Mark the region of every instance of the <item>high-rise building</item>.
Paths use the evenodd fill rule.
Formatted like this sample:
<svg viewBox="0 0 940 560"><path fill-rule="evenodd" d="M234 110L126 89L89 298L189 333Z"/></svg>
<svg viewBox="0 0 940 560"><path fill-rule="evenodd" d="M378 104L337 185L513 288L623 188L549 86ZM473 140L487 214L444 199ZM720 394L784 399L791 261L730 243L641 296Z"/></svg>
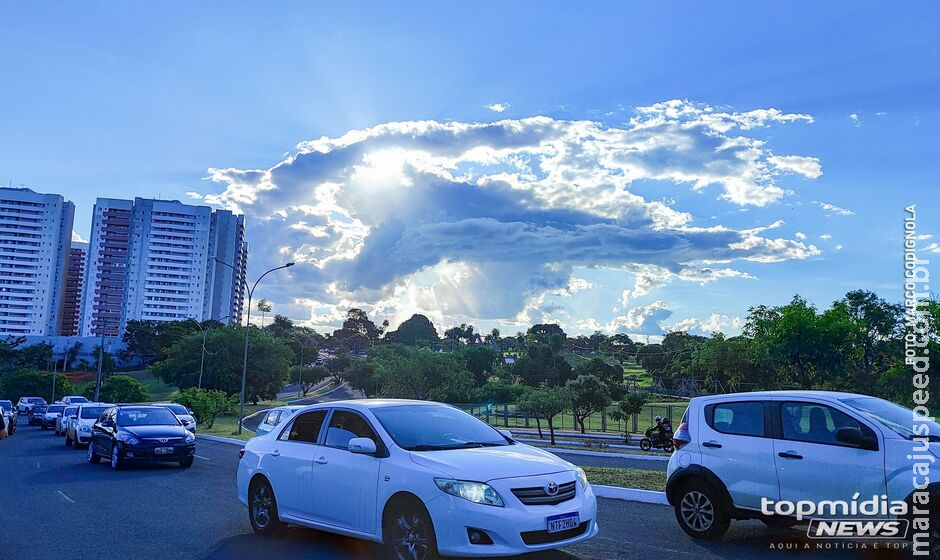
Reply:
<svg viewBox="0 0 940 560"><path fill-rule="evenodd" d="M80 334L81 301L87 256L88 243L72 241L67 261L63 310L58 334L64 336L76 336Z"/></svg>
<svg viewBox="0 0 940 560"><path fill-rule="evenodd" d="M133 202L126 200L98 198L94 207L81 304L81 335L86 336L118 336L120 332L121 318L124 294L124 283L127 267L131 215L133 208Z"/></svg>
<svg viewBox="0 0 940 560"><path fill-rule="evenodd" d="M243 304L241 286L244 281L246 254L244 235L244 219L227 211L212 211L210 207L189 205L180 202L136 198L133 202L99 199L96 209L88 262L82 332L86 336L99 334L99 326L108 335L118 335L129 320L175 321L188 319L236 321L241 317ZM213 257L234 266L235 270L217 264ZM104 324L95 323L96 304L98 315L105 319Z"/></svg>
<svg viewBox="0 0 940 560"><path fill-rule="evenodd" d="M64 303L66 265L70 247L75 206L60 195L37 193L29 189L0 188L0 335L57 335Z"/></svg>

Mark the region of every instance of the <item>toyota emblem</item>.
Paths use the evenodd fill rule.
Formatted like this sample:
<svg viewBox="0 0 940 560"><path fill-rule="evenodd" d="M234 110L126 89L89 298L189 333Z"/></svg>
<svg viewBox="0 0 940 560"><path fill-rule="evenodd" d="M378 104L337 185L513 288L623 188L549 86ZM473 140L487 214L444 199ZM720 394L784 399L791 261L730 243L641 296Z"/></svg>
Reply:
<svg viewBox="0 0 940 560"><path fill-rule="evenodd" d="M545 488L547 495L552 496L556 495L557 494L559 489L558 485L554 482L550 482Z"/></svg>
<svg viewBox="0 0 940 560"><path fill-rule="evenodd" d="M161 443L167 443L169 441L168 438L160 438L159 441ZM557 489L556 490L557 492Z"/></svg>

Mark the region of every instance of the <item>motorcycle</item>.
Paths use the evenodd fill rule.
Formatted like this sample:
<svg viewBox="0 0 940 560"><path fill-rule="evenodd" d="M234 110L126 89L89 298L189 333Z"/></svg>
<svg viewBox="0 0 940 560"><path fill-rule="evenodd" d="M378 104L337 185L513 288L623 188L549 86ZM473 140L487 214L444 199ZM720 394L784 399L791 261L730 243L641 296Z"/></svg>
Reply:
<svg viewBox="0 0 940 560"><path fill-rule="evenodd" d="M646 430L645 436L640 442L640 448L644 451L649 451L653 448L661 449L670 454L674 449L672 438L673 432L670 426L667 426L664 434L661 434L659 430L654 425Z"/></svg>

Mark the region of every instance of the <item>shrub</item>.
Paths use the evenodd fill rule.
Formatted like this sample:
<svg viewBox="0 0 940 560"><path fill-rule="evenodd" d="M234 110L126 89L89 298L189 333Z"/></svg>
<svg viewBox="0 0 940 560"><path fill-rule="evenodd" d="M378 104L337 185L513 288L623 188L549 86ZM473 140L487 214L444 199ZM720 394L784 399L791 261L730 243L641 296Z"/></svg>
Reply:
<svg viewBox="0 0 940 560"><path fill-rule="evenodd" d="M173 401L192 410L197 422L207 428L212 428L216 417L231 410L237 397L230 397L221 391L196 388L189 388L179 393Z"/></svg>

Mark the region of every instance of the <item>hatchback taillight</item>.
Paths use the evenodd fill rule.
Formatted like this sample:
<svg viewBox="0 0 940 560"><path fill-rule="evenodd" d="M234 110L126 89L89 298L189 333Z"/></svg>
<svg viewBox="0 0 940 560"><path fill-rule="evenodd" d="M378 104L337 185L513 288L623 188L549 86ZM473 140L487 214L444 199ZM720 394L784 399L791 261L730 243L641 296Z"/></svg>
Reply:
<svg viewBox="0 0 940 560"><path fill-rule="evenodd" d="M672 440L674 446L676 450L680 449L691 442L691 437L688 422L682 422L674 433Z"/></svg>

